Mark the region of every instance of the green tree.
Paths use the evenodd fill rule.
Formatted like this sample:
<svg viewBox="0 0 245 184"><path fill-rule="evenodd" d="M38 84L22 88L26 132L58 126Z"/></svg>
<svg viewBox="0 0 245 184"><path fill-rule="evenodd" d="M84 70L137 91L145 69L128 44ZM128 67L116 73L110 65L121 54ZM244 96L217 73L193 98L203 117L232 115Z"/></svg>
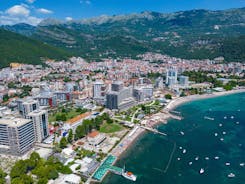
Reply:
<svg viewBox="0 0 245 184"><path fill-rule="evenodd" d="M67 141L65 137L62 137L60 141L60 148L62 148L62 149L66 148L67 144Z"/></svg>
<svg viewBox="0 0 245 184"><path fill-rule="evenodd" d="M10 176L12 179L18 177L19 177L27 173L27 165L25 161L24 160L21 160L17 161L11 170L10 175Z"/></svg>
<svg viewBox="0 0 245 184"><path fill-rule="evenodd" d="M86 134L85 126L84 125L80 125L76 128L75 135L75 139L78 139L84 137Z"/></svg>
<svg viewBox="0 0 245 184"><path fill-rule="evenodd" d="M72 129L70 129L68 134L67 141L67 142L71 144L73 140L73 133Z"/></svg>
<svg viewBox="0 0 245 184"><path fill-rule="evenodd" d="M5 182L5 178L7 174L3 172L3 171L0 167L0 184L4 184Z"/></svg>
<svg viewBox="0 0 245 184"><path fill-rule="evenodd" d="M46 178L40 178L37 183L38 184L47 184L48 183L48 179Z"/></svg>
<svg viewBox="0 0 245 184"><path fill-rule="evenodd" d="M34 182L31 176L24 174L19 177L15 178L11 180L11 184L33 184Z"/></svg>
<svg viewBox="0 0 245 184"><path fill-rule="evenodd" d="M166 94L165 97L167 99L172 99L172 95L170 94Z"/></svg>

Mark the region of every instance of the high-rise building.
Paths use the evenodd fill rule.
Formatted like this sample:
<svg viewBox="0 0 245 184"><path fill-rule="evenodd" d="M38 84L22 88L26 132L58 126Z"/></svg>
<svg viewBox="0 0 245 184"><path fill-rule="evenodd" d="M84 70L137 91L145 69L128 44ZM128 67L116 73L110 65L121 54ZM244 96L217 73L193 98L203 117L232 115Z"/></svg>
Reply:
<svg viewBox="0 0 245 184"><path fill-rule="evenodd" d="M17 107L20 114L25 118L26 118L29 113L38 109L39 109L39 102L37 100L31 99L26 99L24 100L21 99L17 100Z"/></svg>
<svg viewBox="0 0 245 184"><path fill-rule="evenodd" d="M122 81L114 81L111 85L111 91L119 91L123 89L124 85Z"/></svg>
<svg viewBox="0 0 245 184"><path fill-rule="evenodd" d="M168 69L167 68L166 75L166 84L167 86L171 86L175 84L177 84L177 78L178 72L176 68L172 67Z"/></svg>
<svg viewBox="0 0 245 184"><path fill-rule="evenodd" d="M35 141L34 130L34 126L32 120L19 118L9 117L11 118L1 118L0 121L0 152L2 153L16 155L21 155L26 152L30 150L32 148Z"/></svg>
<svg viewBox="0 0 245 184"><path fill-rule="evenodd" d="M179 79L179 84L182 86L187 87L189 84L189 77L187 76L180 76Z"/></svg>
<svg viewBox="0 0 245 184"><path fill-rule="evenodd" d="M118 109L118 92L111 92L107 94L106 97L106 106L107 108L112 110L113 109Z"/></svg>
<svg viewBox="0 0 245 184"><path fill-rule="evenodd" d="M133 91L133 97L138 101L143 101L147 99L151 99L153 95L153 89L152 85L142 85L144 86L139 86L134 88Z"/></svg>
<svg viewBox="0 0 245 184"><path fill-rule="evenodd" d="M32 120L34 127L35 142L41 142L46 138L47 138L49 134L48 127L48 112L45 110L36 110L28 114L28 118Z"/></svg>
<svg viewBox="0 0 245 184"><path fill-rule="evenodd" d="M112 91L108 93L107 92L106 99L106 108L111 109L117 109L119 110L126 109L134 105L135 103L135 101L132 96L132 87L124 87L117 91Z"/></svg>
<svg viewBox="0 0 245 184"><path fill-rule="evenodd" d="M105 99L106 93L106 86L103 81L97 81L93 83L93 99L98 102L101 103L103 103Z"/></svg>

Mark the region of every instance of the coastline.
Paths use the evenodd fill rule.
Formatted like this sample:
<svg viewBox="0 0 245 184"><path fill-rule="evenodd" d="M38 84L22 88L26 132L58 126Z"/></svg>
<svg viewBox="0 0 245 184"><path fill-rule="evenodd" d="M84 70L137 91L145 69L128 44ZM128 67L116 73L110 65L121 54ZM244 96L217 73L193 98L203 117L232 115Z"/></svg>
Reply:
<svg viewBox="0 0 245 184"><path fill-rule="evenodd" d="M182 97L178 97L169 102L164 108L166 110L172 110L179 106L180 105L189 102L197 100L212 98L218 97L221 96L231 95L234 94L241 93L245 92L245 89L238 89L236 90L227 91L221 92L216 92L209 94L197 95L193 95Z"/></svg>
<svg viewBox="0 0 245 184"><path fill-rule="evenodd" d="M172 118L172 117L166 114L165 114L179 106L185 103L197 100L212 98L218 97L221 96L230 95L240 93L244 93L245 89L236 89L238 90L234 90L222 92L217 92L210 94L198 95L194 95L182 97L178 97L169 102L163 109L163 111L161 114L165 115L164 116L163 121L157 121L151 122L151 127L153 127L158 124L166 124L168 119ZM137 139L147 131L141 127L140 126L136 126L130 131L128 133L120 142L110 153L118 158L115 160L115 164L119 158L126 152L128 148L130 148ZM158 113L151 116L152 117L156 116ZM142 121L146 121L148 120L144 120ZM104 177L102 180L103 181Z"/></svg>

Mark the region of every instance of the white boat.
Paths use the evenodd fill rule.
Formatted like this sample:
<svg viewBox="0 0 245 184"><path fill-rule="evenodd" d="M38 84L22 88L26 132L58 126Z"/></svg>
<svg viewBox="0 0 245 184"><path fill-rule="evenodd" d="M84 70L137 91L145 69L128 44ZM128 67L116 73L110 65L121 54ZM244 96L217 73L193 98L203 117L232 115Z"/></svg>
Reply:
<svg viewBox="0 0 245 184"><path fill-rule="evenodd" d="M209 160L209 157L205 157L205 160Z"/></svg>
<svg viewBox="0 0 245 184"><path fill-rule="evenodd" d="M228 162L224 164L227 166L230 166L230 163Z"/></svg>
<svg viewBox="0 0 245 184"><path fill-rule="evenodd" d="M184 135L184 132L182 131L179 133L182 135Z"/></svg>
<svg viewBox="0 0 245 184"><path fill-rule="evenodd" d="M193 163L194 162L189 162L189 165L192 165Z"/></svg>
<svg viewBox="0 0 245 184"><path fill-rule="evenodd" d="M181 158L177 158L178 161L182 159Z"/></svg>
<svg viewBox="0 0 245 184"><path fill-rule="evenodd" d="M239 123L240 122L236 122L237 126Z"/></svg>
<svg viewBox="0 0 245 184"><path fill-rule="evenodd" d="M231 119L234 119L234 116L231 116Z"/></svg>
<svg viewBox="0 0 245 184"><path fill-rule="evenodd" d="M218 133L213 134L217 137L218 135Z"/></svg>
<svg viewBox="0 0 245 184"><path fill-rule="evenodd" d="M205 172L203 168L201 168L199 172L201 174L203 174Z"/></svg>
<svg viewBox="0 0 245 184"><path fill-rule="evenodd" d="M198 155L195 159L196 161L200 159L199 158Z"/></svg>
<svg viewBox="0 0 245 184"><path fill-rule="evenodd" d="M221 141L224 141L224 138L220 138Z"/></svg>
<svg viewBox="0 0 245 184"><path fill-rule="evenodd" d="M220 159L219 158L217 155L215 158L214 156L215 160L216 160Z"/></svg>
<svg viewBox="0 0 245 184"><path fill-rule="evenodd" d="M179 149L182 150L183 149L180 145Z"/></svg>
<svg viewBox="0 0 245 184"><path fill-rule="evenodd" d="M222 132L223 135L227 135L226 134L225 130L224 132Z"/></svg>
<svg viewBox="0 0 245 184"><path fill-rule="evenodd" d="M224 118L225 119L227 119L226 115Z"/></svg>
<svg viewBox="0 0 245 184"><path fill-rule="evenodd" d="M245 166L245 163L240 163L240 166L243 167Z"/></svg>
<svg viewBox="0 0 245 184"><path fill-rule="evenodd" d="M186 153L186 149L184 149L183 152L184 155Z"/></svg>
<svg viewBox="0 0 245 184"><path fill-rule="evenodd" d="M137 178L136 175L135 176L132 172L126 171L125 170L125 165L122 172L122 175L123 177L132 181L136 181Z"/></svg>
<svg viewBox="0 0 245 184"><path fill-rule="evenodd" d="M219 126L220 127L224 126L220 123Z"/></svg>
<svg viewBox="0 0 245 184"><path fill-rule="evenodd" d="M214 118L206 116L203 118L209 120L213 121L214 119Z"/></svg>
<svg viewBox="0 0 245 184"><path fill-rule="evenodd" d="M229 174L228 175L229 178L234 178L235 176L235 174L231 173Z"/></svg>

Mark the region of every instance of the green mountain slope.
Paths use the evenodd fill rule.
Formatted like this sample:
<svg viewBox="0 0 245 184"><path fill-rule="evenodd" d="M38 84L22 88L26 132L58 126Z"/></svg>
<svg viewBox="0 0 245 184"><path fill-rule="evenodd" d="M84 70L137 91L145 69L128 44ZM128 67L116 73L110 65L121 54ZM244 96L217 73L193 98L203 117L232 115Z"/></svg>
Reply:
<svg viewBox="0 0 245 184"><path fill-rule="evenodd" d="M245 49L243 43L237 41L239 36L245 35L245 7L239 9L235 9L220 11L196 10L187 11L165 14L154 12L144 12L137 14L114 16L103 16L91 19L69 22L60 22L56 20L47 20L41 23L33 32L32 37L44 41L57 47L64 48L76 55L80 55L84 57L91 58L127 56L135 56L143 53L147 51L157 52L177 57L191 59L191 58L202 59L208 58L212 59L219 56L224 56L227 61L243 61ZM231 43L240 50L236 51L236 57L227 49Z"/></svg>
<svg viewBox="0 0 245 184"><path fill-rule="evenodd" d="M122 56L128 56L133 57L146 52L156 52L182 58L192 59L212 59L216 57L224 56L227 62L234 61L244 61L245 46L243 41L245 34L245 8L218 11L198 10L182 11L168 14L153 12L144 12L135 14L112 16L102 16L94 18L65 22L49 19L43 21L36 27L29 26L24 24L20 24L12 26L5 26L6 29L19 33L69 52L74 56L79 56L93 60L99 60L100 58L111 57L116 58Z"/></svg>
<svg viewBox="0 0 245 184"><path fill-rule="evenodd" d="M14 62L26 63L35 64L41 64L41 62L42 58L59 59L64 59L69 56L68 52L48 45L41 42L21 35L8 31L1 29L0 30L0 67L4 67L9 66L9 63Z"/></svg>

